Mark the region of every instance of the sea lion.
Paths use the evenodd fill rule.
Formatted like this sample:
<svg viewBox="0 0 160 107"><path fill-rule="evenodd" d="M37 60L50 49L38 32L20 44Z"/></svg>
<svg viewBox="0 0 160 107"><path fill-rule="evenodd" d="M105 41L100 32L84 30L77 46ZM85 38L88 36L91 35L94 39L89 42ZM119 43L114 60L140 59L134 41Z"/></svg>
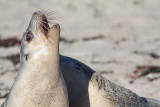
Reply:
<svg viewBox="0 0 160 107"><path fill-rule="evenodd" d="M60 70L59 57L59 45L60 27L58 24L54 25L50 28L46 19L47 19L43 12L38 11L33 13L30 23L27 29L22 38L21 44L20 61L20 68L18 74L9 94L2 107L69 107L68 94L66 86L62 75Z"/></svg>
<svg viewBox="0 0 160 107"><path fill-rule="evenodd" d="M150 99L138 96L137 94L123 87L113 83L102 76L97 72L91 69L91 68L79 61L71 58L70 57L62 56L61 54L60 58L60 62L62 74L64 78L66 85L67 85L69 100L70 107L160 107L160 101L152 99Z"/></svg>

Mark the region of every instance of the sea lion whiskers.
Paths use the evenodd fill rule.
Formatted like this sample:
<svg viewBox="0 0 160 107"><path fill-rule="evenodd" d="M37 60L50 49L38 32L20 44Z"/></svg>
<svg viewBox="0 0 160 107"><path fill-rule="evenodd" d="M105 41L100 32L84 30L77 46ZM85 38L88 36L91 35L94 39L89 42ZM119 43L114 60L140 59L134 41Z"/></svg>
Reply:
<svg viewBox="0 0 160 107"><path fill-rule="evenodd" d="M45 44L41 45L42 50L42 54L45 56L46 62L48 60L47 56L44 54L48 54L48 51L47 53L45 46L43 45ZM40 34L40 31L38 31L38 36L42 38L44 42L44 40L43 38ZM51 43L48 39L47 40Z"/></svg>
<svg viewBox="0 0 160 107"><path fill-rule="evenodd" d="M42 12L43 15L43 17L45 20L38 20L39 24L42 25L42 27L44 27L46 29L49 30L50 28L48 28L49 27L49 24L55 25L56 23L54 22L54 20L59 20L60 18L57 18L57 17L53 16L55 14L55 11L51 11L51 10L41 10L40 12ZM63 26L61 26L61 30L63 30L65 32L65 29L63 28ZM47 26L44 25L47 25ZM47 26L48 26L48 27Z"/></svg>
<svg viewBox="0 0 160 107"><path fill-rule="evenodd" d="M39 27L43 27L47 29L48 29L48 31L52 28L48 28L44 25L41 23L45 23L49 24L47 22L43 22L38 20L36 20L38 24L37 24ZM52 38L53 42L54 41L54 37L53 39L54 35L56 35L57 34L53 34L53 35L49 37ZM46 32L45 36L47 37L48 36L48 32ZM48 38L47 40L52 44L52 43ZM55 23L55 25L56 25L56 24ZM42 25L43 26L41 26L41 25ZM54 25L53 24L53 26L54 26Z"/></svg>
<svg viewBox="0 0 160 107"><path fill-rule="evenodd" d="M38 36L44 40L42 36L41 37L40 32L41 31L37 30L38 34ZM42 27L38 24L37 25L38 27L36 29L39 27ZM39 23L37 19L36 22L36 23Z"/></svg>
<svg viewBox="0 0 160 107"><path fill-rule="evenodd" d="M37 29L38 35L38 36L42 38L44 42L44 38L40 35L40 31L38 30ZM37 25L39 29L41 27L39 23L41 23L41 22L37 20L36 21L38 24ZM46 37L48 42L52 44L52 42L47 38L47 34L45 34L45 38ZM54 40L54 38L50 37L51 38ZM50 30L49 27L48 30ZM47 33L48 33L48 32L47 31Z"/></svg>
<svg viewBox="0 0 160 107"><path fill-rule="evenodd" d="M43 37L40 35L40 31L38 30L41 26L39 24L38 20L35 20L32 22L36 24L37 35L40 39L41 37L43 41L45 41Z"/></svg>
<svg viewBox="0 0 160 107"><path fill-rule="evenodd" d="M50 10L48 10L44 11L46 10L42 11L44 10L41 11L46 18L51 21L54 20L56 20L55 15L53 18L53 15L57 12Z"/></svg>
<svg viewBox="0 0 160 107"><path fill-rule="evenodd" d="M50 16L56 13L54 12L56 11L49 11L45 13L45 16Z"/></svg>
<svg viewBox="0 0 160 107"><path fill-rule="evenodd" d="M58 20L60 19L55 16L53 16L55 13L55 11L49 10L41 10L43 11L39 11L42 12L44 20L40 21L42 24L46 24L49 25L50 24L54 25L57 24L53 21Z"/></svg>
<svg viewBox="0 0 160 107"><path fill-rule="evenodd" d="M40 12L44 14L45 15L50 15L55 14L55 11L51 10L41 10Z"/></svg>
<svg viewBox="0 0 160 107"><path fill-rule="evenodd" d="M35 20L37 21L39 26L42 25L43 28L44 26L47 30L51 29L49 28L49 24L48 27L43 24L48 24L48 20L47 22L43 20L44 21Z"/></svg>

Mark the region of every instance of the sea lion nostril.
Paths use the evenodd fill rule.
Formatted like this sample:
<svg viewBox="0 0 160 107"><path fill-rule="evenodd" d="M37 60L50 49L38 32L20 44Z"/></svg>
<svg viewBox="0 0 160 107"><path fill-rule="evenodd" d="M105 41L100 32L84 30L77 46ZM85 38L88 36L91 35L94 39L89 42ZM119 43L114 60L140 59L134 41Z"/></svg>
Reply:
<svg viewBox="0 0 160 107"><path fill-rule="evenodd" d="M29 54L24 54L25 60L28 61Z"/></svg>

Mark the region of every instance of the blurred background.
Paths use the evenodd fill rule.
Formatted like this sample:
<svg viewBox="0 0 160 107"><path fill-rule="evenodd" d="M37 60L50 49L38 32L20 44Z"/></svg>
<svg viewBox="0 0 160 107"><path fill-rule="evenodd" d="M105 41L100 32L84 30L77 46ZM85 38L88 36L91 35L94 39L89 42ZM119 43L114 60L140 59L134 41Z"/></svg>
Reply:
<svg viewBox="0 0 160 107"><path fill-rule="evenodd" d="M86 64L96 71L100 73L105 77L115 83L123 86L130 89L135 92L141 96L153 98L160 100L160 16L159 12L160 8L160 0L0 0L0 105L4 99L7 95L12 85L19 68L19 63L20 41L23 34L27 28L33 12L40 10L52 10L56 13L53 14L54 22L60 24L62 29L61 33L60 50L61 54L67 56L77 59Z"/></svg>

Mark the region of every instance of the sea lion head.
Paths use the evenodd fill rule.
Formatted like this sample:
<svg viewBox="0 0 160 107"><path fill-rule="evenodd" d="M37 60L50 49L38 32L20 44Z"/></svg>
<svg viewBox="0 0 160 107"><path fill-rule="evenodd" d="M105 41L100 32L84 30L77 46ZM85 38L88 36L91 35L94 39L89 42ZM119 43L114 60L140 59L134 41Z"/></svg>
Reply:
<svg viewBox="0 0 160 107"><path fill-rule="evenodd" d="M28 27L25 33L23 34L21 42L21 49L20 58L21 64L22 64L32 58L35 58L42 57L40 58L47 57L47 54L52 51L54 47L55 49L54 45L57 46L59 41L60 31L60 26L57 24L55 24L51 27L49 27L49 26L46 13L39 11L35 12L34 12L31 19Z"/></svg>

